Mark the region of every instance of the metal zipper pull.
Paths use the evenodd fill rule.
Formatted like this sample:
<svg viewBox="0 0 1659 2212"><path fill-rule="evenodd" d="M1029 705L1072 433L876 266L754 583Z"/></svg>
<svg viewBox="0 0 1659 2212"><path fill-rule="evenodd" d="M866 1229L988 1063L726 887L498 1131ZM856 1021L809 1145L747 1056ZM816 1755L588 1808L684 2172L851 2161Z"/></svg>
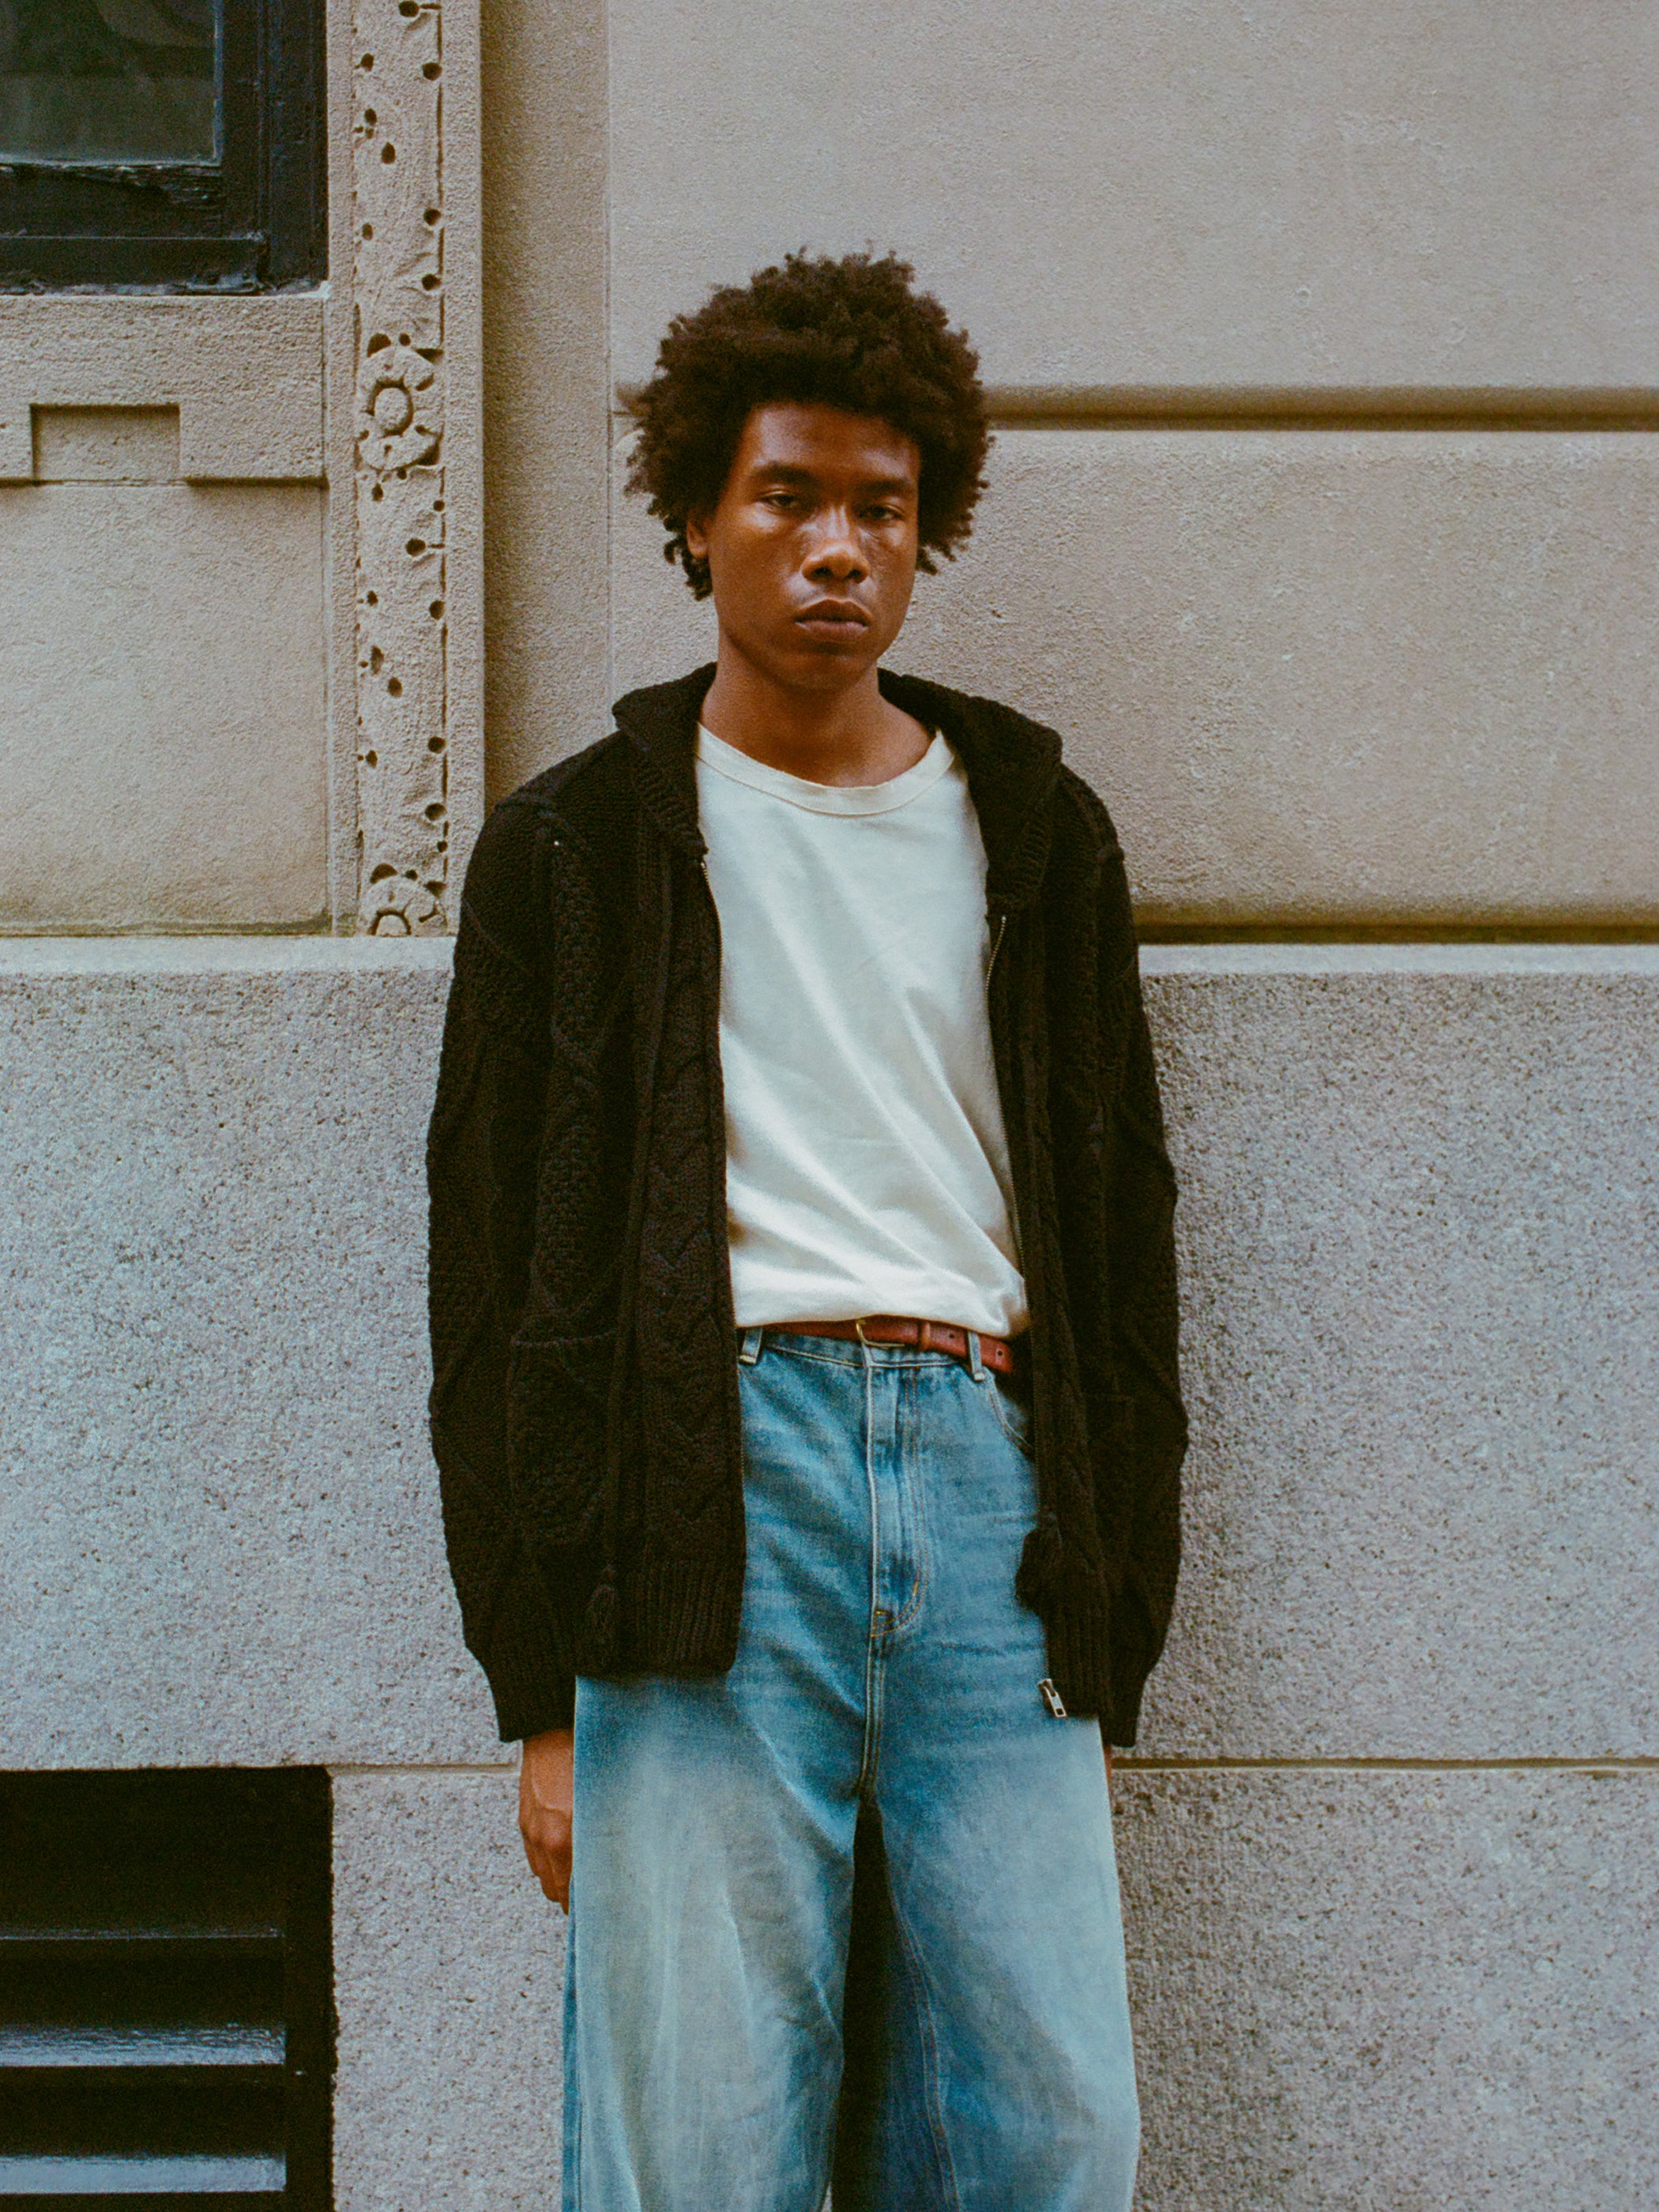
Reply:
<svg viewBox="0 0 1659 2212"><path fill-rule="evenodd" d="M1053 1680L1044 1677L1037 1686L1052 1717L1062 1720L1069 1717L1066 1708Z"/></svg>

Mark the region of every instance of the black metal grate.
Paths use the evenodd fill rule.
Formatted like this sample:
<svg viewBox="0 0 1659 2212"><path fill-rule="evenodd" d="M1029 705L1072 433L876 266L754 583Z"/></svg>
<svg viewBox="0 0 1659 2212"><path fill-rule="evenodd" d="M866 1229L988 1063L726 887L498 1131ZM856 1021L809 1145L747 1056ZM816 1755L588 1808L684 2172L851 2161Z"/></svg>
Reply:
<svg viewBox="0 0 1659 2212"><path fill-rule="evenodd" d="M330 1923L330 1792L321 1770L0 1775L0 2208L68 2212L127 2202L149 2212L210 2203L217 2212L325 2212L331 2202L329 2122L333 2051Z"/></svg>

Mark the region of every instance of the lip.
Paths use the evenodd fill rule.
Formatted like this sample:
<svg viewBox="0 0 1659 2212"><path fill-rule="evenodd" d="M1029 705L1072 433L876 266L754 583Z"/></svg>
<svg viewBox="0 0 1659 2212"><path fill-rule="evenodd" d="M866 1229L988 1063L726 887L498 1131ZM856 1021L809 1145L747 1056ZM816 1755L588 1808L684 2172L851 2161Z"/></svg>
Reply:
<svg viewBox="0 0 1659 2212"><path fill-rule="evenodd" d="M856 602L823 599L808 605L793 618L796 625L824 635L845 635L870 627L870 617Z"/></svg>

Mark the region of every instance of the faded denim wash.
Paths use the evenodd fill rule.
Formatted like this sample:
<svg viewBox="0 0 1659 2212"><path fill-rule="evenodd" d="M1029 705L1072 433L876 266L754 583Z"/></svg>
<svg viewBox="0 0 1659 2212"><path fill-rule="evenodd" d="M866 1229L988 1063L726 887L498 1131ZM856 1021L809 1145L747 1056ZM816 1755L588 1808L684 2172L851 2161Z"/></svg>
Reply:
<svg viewBox="0 0 1659 2212"><path fill-rule="evenodd" d="M1097 1724L1047 1710L1042 1630L1012 1589L1036 1497L1021 1401L987 1370L914 1349L748 1330L741 1346L747 1557L739 1651L724 1678L582 1680L578 1687L573 1917L566 2005L565 2212L819 2212L833 2172L836 2212L1129 2212L1138 2146L1138 2118L1109 1799Z"/></svg>

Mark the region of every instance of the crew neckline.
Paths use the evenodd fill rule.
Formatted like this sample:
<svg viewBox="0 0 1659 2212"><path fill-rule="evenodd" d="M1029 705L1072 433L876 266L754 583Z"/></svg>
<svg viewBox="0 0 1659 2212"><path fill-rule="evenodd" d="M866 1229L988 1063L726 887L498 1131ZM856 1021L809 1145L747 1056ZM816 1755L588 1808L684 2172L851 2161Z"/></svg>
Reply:
<svg viewBox="0 0 1659 2212"><path fill-rule="evenodd" d="M806 811L829 815L869 816L891 811L925 794L951 771L956 757L942 733L933 732L927 750L913 766L895 777L869 787L826 786L758 761L721 739L699 722L696 743L697 763L727 779Z"/></svg>

